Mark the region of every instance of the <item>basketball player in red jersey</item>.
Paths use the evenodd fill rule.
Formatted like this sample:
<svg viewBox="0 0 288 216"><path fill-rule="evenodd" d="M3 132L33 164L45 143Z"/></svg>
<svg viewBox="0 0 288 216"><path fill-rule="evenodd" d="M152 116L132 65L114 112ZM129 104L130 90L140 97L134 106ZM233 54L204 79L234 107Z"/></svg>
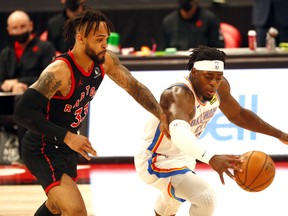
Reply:
<svg viewBox="0 0 288 216"><path fill-rule="evenodd" d="M23 140L23 158L27 167L36 178L43 188L48 198L35 213L36 216L56 215L83 216L88 214L81 194L74 180L77 176L76 167L77 152L89 160L88 154L97 155L87 137L77 134L82 122L88 114L89 103L95 95L103 79L104 73L133 97L137 102L163 122L167 129L168 124L160 106L150 91L132 76L130 72L121 64L115 54L107 49L107 40L113 28L112 24L101 12L88 8L83 14L70 19L64 25L64 35L67 41L73 44L72 50L57 57L42 73L38 80L28 88L15 110L15 118L17 122L29 129Z"/></svg>

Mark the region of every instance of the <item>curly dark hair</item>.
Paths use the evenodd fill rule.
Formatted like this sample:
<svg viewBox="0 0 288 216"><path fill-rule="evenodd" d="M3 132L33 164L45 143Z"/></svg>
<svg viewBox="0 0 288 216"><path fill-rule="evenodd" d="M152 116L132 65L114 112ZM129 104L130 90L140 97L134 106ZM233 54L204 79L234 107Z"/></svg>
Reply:
<svg viewBox="0 0 288 216"><path fill-rule="evenodd" d="M67 41L70 46L70 47L74 45L75 41L76 32L81 30L84 27L86 27L84 36L87 37L91 31L92 30L94 30L94 34L99 28L100 22L104 22L106 24L107 28L109 34L114 31L114 28L112 22L100 11L86 6L84 12L79 15L69 19L64 23L63 30L63 34L65 41Z"/></svg>
<svg viewBox="0 0 288 216"><path fill-rule="evenodd" d="M189 61L186 66L186 67L190 72L194 65L194 62L198 61L207 60L219 60L224 62L224 67L225 65L226 54L222 51L218 49L201 45L191 51L191 53L189 57Z"/></svg>

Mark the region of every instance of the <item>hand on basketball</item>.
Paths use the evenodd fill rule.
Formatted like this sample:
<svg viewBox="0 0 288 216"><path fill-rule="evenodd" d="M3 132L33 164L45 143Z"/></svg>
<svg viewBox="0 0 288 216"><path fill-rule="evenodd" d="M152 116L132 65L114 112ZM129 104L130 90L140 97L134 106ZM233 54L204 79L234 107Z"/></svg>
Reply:
<svg viewBox="0 0 288 216"><path fill-rule="evenodd" d="M226 184L225 183L223 175L224 171L231 179L235 180L234 176L230 171L229 169L236 170L239 172L243 172L242 171L240 167L240 164L243 163L243 158L242 160L241 156L231 155L215 155L210 159L209 163L212 168L219 174L222 184Z"/></svg>
<svg viewBox="0 0 288 216"><path fill-rule="evenodd" d="M65 137L64 142L73 150L79 153L88 160L90 160L91 159L88 154L89 153L93 155L93 156L97 156L97 153L93 148L90 142L87 137L80 135L74 134L70 132L68 132Z"/></svg>
<svg viewBox="0 0 288 216"><path fill-rule="evenodd" d="M243 190L251 192L256 192L261 191L265 189L273 182L275 175L275 165L273 160L270 156L263 152L259 151L249 151L241 155L244 161L241 166L243 171L244 172L238 173L235 169L234 171L234 175L236 183L240 186Z"/></svg>

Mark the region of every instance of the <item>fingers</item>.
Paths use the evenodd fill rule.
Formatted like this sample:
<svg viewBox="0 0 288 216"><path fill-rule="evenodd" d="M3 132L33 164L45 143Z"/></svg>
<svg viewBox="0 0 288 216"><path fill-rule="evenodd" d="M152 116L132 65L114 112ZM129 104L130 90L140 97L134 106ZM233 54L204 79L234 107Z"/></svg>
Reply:
<svg viewBox="0 0 288 216"><path fill-rule="evenodd" d="M163 134L164 133L165 136L169 139L171 139L171 137L168 130L167 131L167 127L166 129L162 123L160 125L160 130Z"/></svg>
<svg viewBox="0 0 288 216"><path fill-rule="evenodd" d="M244 161L242 157L241 156L229 155L228 158L227 164L227 168L230 168L239 172L242 172L241 165Z"/></svg>
<svg viewBox="0 0 288 216"><path fill-rule="evenodd" d="M91 145L86 146L88 145L84 146L83 148L87 155L87 153L88 153L94 156L98 156L97 155L96 149L95 151Z"/></svg>
<svg viewBox="0 0 288 216"><path fill-rule="evenodd" d="M243 162L243 158L239 155L227 155L227 160L231 162L240 163L238 162Z"/></svg>
<svg viewBox="0 0 288 216"><path fill-rule="evenodd" d="M171 139L170 135L166 129L164 127L162 123L160 126L160 130L163 134L164 133L165 136L169 139Z"/></svg>
<svg viewBox="0 0 288 216"><path fill-rule="evenodd" d="M224 178L222 173L219 173L220 179L222 184L225 185L225 183Z"/></svg>
<svg viewBox="0 0 288 216"><path fill-rule="evenodd" d="M229 162L225 163L227 164L227 169L230 168L239 172L242 172L241 166L242 165L240 164L244 162L239 162L237 164Z"/></svg>
<svg viewBox="0 0 288 216"><path fill-rule="evenodd" d="M172 139L171 138L169 131L169 126L168 119L167 115L163 114L159 117L161 118L160 121L161 121L160 126L160 130L168 139Z"/></svg>
<svg viewBox="0 0 288 216"><path fill-rule="evenodd" d="M242 172L244 171L240 168L242 167L236 166L234 166L232 167L231 168L236 171L241 173Z"/></svg>
<svg viewBox="0 0 288 216"><path fill-rule="evenodd" d="M93 149L86 150L88 151L84 150L79 152L82 156L88 160L92 160L91 159L89 155L89 153L93 155L94 156L98 156L96 151L91 147Z"/></svg>
<svg viewBox="0 0 288 216"><path fill-rule="evenodd" d="M87 152L83 151L81 152L79 152L85 159L90 160L91 160L91 159L88 154Z"/></svg>
<svg viewBox="0 0 288 216"><path fill-rule="evenodd" d="M81 135L77 135L72 133L67 133L66 137L65 138L65 142L70 148L79 153L85 158L88 160L90 160L91 159L89 155L90 154L94 156L97 156L97 152L95 151L87 137Z"/></svg>
<svg viewBox="0 0 288 216"><path fill-rule="evenodd" d="M90 154L94 156L97 156L97 153L92 146L89 140L87 139L81 147L81 151L79 153L84 156L87 160L91 160L90 156L88 155Z"/></svg>
<svg viewBox="0 0 288 216"><path fill-rule="evenodd" d="M223 176L224 171L231 179L235 180L235 179L234 175L230 172L230 170L239 171L237 172L242 172L241 165L244 161L242 157L238 155L221 155L219 156L215 156L216 159L214 160L212 165L211 165L214 170L217 171L220 177L222 184L225 184Z"/></svg>
<svg viewBox="0 0 288 216"><path fill-rule="evenodd" d="M227 169L225 172L231 179L235 180L235 178L233 174Z"/></svg>
<svg viewBox="0 0 288 216"><path fill-rule="evenodd" d="M226 169L222 172L218 172L219 176L220 176L221 182L224 186L225 184L224 177L223 176L223 172L225 172L231 179L235 180L235 178L233 174L227 169L229 168Z"/></svg>

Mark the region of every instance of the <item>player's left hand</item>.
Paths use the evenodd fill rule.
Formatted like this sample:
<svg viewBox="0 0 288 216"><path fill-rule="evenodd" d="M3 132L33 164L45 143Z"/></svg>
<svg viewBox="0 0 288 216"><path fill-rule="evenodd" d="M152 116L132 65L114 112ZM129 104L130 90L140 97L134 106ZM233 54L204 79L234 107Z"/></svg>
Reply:
<svg viewBox="0 0 288 216"><path fill-rule="evenodd" d="M168 139L172 139L171 138L169 130L169 127L168 118L166 114L162 113L160 117L160 130Z"/></svg>

